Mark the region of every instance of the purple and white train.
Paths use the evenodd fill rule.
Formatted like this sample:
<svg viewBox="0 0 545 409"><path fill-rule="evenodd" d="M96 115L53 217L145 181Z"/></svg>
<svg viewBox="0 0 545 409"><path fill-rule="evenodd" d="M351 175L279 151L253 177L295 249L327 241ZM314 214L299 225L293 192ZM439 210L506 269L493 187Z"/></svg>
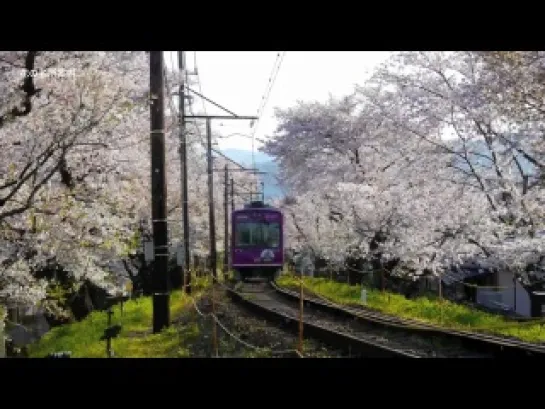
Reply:
<svg viewBox="0 0 545 409"><path fill-rule="evenodd" d="M265 278L272 280L278 277L283 267L284 261L284 222L282 212L278 209L266 205L262 202L252 202L241 209L232 211L231 262L237 281L244 281L248 278Z"/></svg>

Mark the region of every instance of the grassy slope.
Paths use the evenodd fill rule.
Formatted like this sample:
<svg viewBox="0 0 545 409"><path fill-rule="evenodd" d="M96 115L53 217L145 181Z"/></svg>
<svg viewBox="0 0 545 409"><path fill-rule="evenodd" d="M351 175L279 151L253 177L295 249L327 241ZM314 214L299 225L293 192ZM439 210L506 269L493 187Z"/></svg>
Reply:
<svg viewBox="0 0 545 409"><path fill-rule="evenodd" d="M181 357L190 355L188 350L183 347L184 342L197 335L198 329L196 325L190 325L180 328L173 326L158 334L151 334L152 316L152 297L144 297L124 303L123 316L121 316L119 306L115 306L111 324L119 323L123 326L120 335L111 342L116 357ZM61 351L71 351L74 358L81 357L106 357L106 341L99 341L107 325L107 314L103 311L96 311L80 322L54 328L35 344L30 347L30 357L43 357L52 352ZM178 290L171 293L171 320L174 321L184 311L191 306L191 298ZM210 283L205 279L193 277L194 289L192 296L197 297Z"/></svg>
<svg viewBox="0 0 545 409"><path fill-rule="evenodd" d="M530 342L545 342L545 328L535 322L523 323L508 321L500 316L491 314L453 303L446 300L441 301L435 298L425 297L410 300L401 295L367 288L367 307L387 314L450 328L484 332L493 334L513 337ZM351 286L343 283L333 282L327 279L305 277L304 282L307 289L337 304L352 305L360 305L361 285ZM283 275L277 281L279 285L292 289L298 288L298 278L288 275Z"/></svg>

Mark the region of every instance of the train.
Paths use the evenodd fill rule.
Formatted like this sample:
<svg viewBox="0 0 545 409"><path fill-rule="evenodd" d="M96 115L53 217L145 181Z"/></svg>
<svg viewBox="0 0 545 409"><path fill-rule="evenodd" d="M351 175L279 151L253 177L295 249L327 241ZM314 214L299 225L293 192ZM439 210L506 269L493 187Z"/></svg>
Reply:
<svg viewBox="0 0 545 409"><path fill-rule="evenodd" d="M235 281L246 281L251 278L265 279L272 281L280 275L284 264L284 216L281 210L268 205L261 201L254 201L245 205L243 209L233 210L231 216L232 233L231 238L231 264Z"/></svg>

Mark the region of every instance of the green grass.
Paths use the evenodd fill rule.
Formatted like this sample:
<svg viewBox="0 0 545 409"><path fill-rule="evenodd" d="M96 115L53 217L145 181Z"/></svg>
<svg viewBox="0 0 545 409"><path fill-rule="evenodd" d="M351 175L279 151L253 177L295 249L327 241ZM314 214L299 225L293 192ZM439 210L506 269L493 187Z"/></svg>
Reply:
<svg viewBox="0 0 545 409"><path fill-rule="evenodd" d="M488 313L434 297L422 297L410 300L401 295L367 288L367 307L386 314L453 329L473 331L512 337L529 342L545 342L545 328L535 321L520 323L507 320L501 316ZM362 305L360 299L362 286L358 285L352 286L322 278L304 277L305 289L335 303L345 305ZM283 275L276 281L279 285L286 288L295 289L299 288L299 278L291 275Z"/></svg>
<svg viewBox="0 0 545 409"><path fill-rule="evenodd" d="M199 335L198 325L192 323L182 326L174 325L158 334L152 334L152 297L142 297L135 300L128 301L124 304L122 317L119 304L113 308L115 313L112 318L112 324L122 324L122 330L118 337L112 340L112 347L116 357L134 358L143 357L182 357L190 355L188 349L184 347L195 337ZM107 314L103 311L97 311L92 313L82 321L54 328L36 343L30 346L29 351L30 357L44 357L49 353L59 351L71 351L74 358L85 357L102 358L106 357L106 341L99 340L107 326ZM191 307L191 298L181 291L172 291L170 301L171 321L175 320ZM193 289L192 296L197 297L209 286L210 280L206 278L192 278Z"/></svg>

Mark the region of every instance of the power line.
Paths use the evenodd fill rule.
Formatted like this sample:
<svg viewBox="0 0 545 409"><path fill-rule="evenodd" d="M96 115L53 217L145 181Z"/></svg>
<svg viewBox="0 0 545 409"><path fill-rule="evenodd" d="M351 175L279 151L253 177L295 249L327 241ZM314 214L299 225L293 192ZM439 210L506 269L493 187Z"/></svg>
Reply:
<svg viewBox="0 0 545 409"><path fill-rule="evenodd" d="M173 113L173 114L177 114L179 109L175 107L175 105L172 100L172 94L170 90L170 84L167 77L166 73L166 69L164 69L163 74L165 78L165 82L168 94L169 94L169 106ZM226 160L239 167L242 169L246 169L246 167L238 163L224 154L220 151L212 147L212 151ZM194 124L197 130L200 139L199 142L205 149L207 144L203 141L204 138L198 125ZM189 110L191 115L195 115L191 104L189 104ZM190 90L188 86L186 88Z"/></svg>
<svg viewBox="0 0 545 409"><path fill-rule="evenodd" d="M252 134L252 167L255 168L255 165L253 141L256 129L259 122L260 112L266 104L268 97L273 86L285 52L281 55L279 52L276 59L268 81L268 85L262 98L262 102L263 102L258 110L258 118ZM203 105L203 110L207 116L205 99L214 104L217 105L216 103L205 98L202 91L202 81L198 72L197 57L197 52L194 52L194 71L197 78L197 84L199 89L199 93L192 90L187 87L188 89L199 96ZM212 151L232 163L238 166L242 169L246 169L246 167L239 164L218 150L213 148ZM202 141L201 144L205 147L203 139L199 128L197 128ZM190 104L190 111L194 116L194 114ZM275 62L279 61L278 66ZM276 69L276 75L275 72L275 67ZM226 108L220 107L224 109Z"/></svg>
<svg viewBox="0 0 545 409"><path fill-rule="evenodd" d="M209 220L209 231L210 253L210 261L213 279L217 277L217 269L216 256L217 258L216 243L215 213L214 202L214 187L212 157L212 139L211 120L219 118L239 119L258 119L255 117L239 116L220 106L224 110L231 113L231 116L227 117L223 116L210 116L192 115L187 117L197 119L206 119L206 146L207 154L208 198ZM225 165L226 179L227 181L227 165ZM214 105L219 106L220 105L207 99L207 101L214 103ZM227 190L227 182L225 182L226 188Z"/></svg>
<svg viewBox="0 0 545 409"><path fill-rule="evenodd" d="M189 272L191 259L190 254L189 215L188 171L187 160L187 134L185 130L185 99L184 86L187 79L187 69L185 65L185 51L178 51L179 90L179 129L180 145L181 175L181 193L183 228L184 256L184 263L182 280L182 284L187 294L191 294L191 275Z"/></svg>
<svg viewBox="0 0 545 409"><path fill-rule="evenodd" d="M224 154L220 151L211 147L209 139L205 144L203 136L201 133L200 127L196 124L193 124L196 126L199 139L199 143L208 151L207 158L210 154L212 152L222 157L227 161L237 166L243 170L248 170L246 167L238 163ZM215 105L232 114L233 117L239 117L235 114L223 107L213 101L210 100L203 95L192 90L188 86L188 81L186 81L185 88L195 94L201 97L201 101L203 101L203 106L206 111L204 102L205 100ZM193 111L193 107L190 100L190 102L188 105L191 116L196 117ZM169 98L170 105L172 110L175 111L174 105L171 98ZM201 83L198 77L198 83L200 91L202 92ZM207 133L207 139L212 135L208 135L210 128ZM194 67L195 72L197 72L197 66ZM209 196L212 190L209 187ZM185 73L187 79L187 69ZM172 97L170 91L168 95ZM210 163L211 158L207 159ZM213 230L211 235L212 237L214 232ZM167 88L169 86L167 80ZM211 225L215 223L211 220L212 221ZM213 271L215 274L215 267ZM212 253L216 253L213 250Z"/></svg>
<svg viewBox="0 0 545 409"><path fill-rule="evenodd" d="M284 57L286 52L278 53L274 63L273 68L269 77L265 91L262 97L261 103L258 109L258 118L260 118L264 110L273 87Z"/></svg>
<svg viewBox="0 0 545 409"><path fill-rule="evenodd" d="M263 114L265 107L267 103L279 71L286 52L278 53L276 58L270 75L267 84L265 91L262 97L261 101L257 114L258 118L254 126L251 134L252 144L252 167L255 168L255 135L257 132L260 120Z"/></svg>

